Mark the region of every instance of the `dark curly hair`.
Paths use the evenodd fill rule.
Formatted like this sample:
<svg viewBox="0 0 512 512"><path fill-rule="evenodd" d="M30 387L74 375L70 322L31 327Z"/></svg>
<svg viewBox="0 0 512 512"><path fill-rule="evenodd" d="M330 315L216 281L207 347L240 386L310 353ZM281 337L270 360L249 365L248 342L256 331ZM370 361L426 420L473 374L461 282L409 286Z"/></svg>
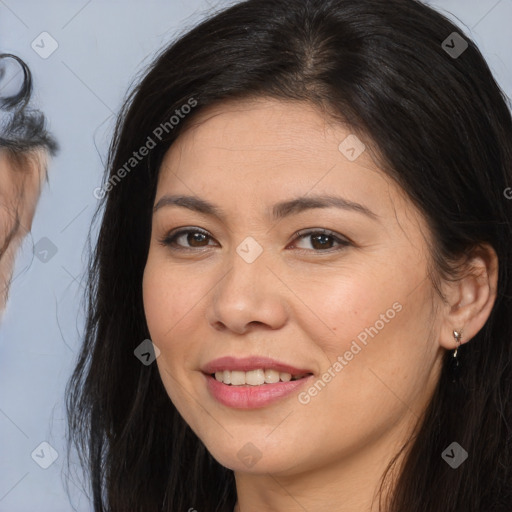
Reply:
<svg viewBox="0 0 512 512"><path fill-rule="evenodd" d="M23 74L22 85L16 93L10 96L0 96L0 149L5 149L10 157L16 158L29 153L35 149L46 149L53 157L58 149L58 144L46 128L46 122L44 114L38 110L31 108L29 104L32 93L32 78L30 70L24 61L15 55L4 53L0 55L0 91L15 77L10 77L6 70L9 63L13 61L20 67Z"/></svg>

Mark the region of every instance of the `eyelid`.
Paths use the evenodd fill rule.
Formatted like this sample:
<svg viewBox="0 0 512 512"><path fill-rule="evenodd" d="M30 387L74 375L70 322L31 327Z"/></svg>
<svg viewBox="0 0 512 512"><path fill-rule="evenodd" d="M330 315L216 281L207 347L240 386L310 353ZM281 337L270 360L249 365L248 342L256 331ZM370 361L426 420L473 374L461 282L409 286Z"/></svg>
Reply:
<svg viewBox="0 0 512 512"><path fill-rule="evenodd" d="M292 242L298 239L306 238L309 235L318 234L322 234L332 237L339 245L338 249L334 248L324 250L304 249L296 249L300 252L305 253L330 253L338 251L342 248L351 245L356 245L348 237L339 234L331 230L324 228L305 228L293 233L291 240ZM212 240L214 237L207 231L201 228L190 226L177 228L169 232L162 238L158 240L160 244L167 247L172 245L176 239L185 234L192 233L200 233ZM204 249L209 246L201 248L195 248L179 246L177 247L173 247L173 250L192 251L196 252Z"/></svg>
<svg viewBox="0 0 512 512"><path fill-rule="evenodd" d="M190 226L186 227L178 228L172 230L158 240L161 245L166 246L170 246L173 241L177 238L185 234L192 233L200 233L213 240L213 236L207 231L201 228ZM180 247L176 250L195 250L194 248L186 247Z"/></svg>
<svg viewBox="0 0 512 512"><path fill-rule="evenodd" d="M307 228L299 230L292 235L292 240L295 240L296 238L305 237L306 235L317 234L322 234L330 236L335 239L336 239L338 243L349 245L347 244L356 245L347 237L331 230L324 228Z"/></svg>

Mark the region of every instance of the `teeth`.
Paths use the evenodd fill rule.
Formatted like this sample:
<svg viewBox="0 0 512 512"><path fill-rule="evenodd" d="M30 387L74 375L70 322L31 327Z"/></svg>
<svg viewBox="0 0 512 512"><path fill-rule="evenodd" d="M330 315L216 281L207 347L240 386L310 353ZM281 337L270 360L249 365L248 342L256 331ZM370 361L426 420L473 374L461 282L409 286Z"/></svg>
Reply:
<svg viewBox="0 0 512 512"><path fill-rule="evenodd" d="M279 376L281 381L287 382L291 380L292 377L291 374L287 373L280 373Z"/></svg>
<svg viewBox="0 0 512 512"><path fill-rule="evenodd" d="M246 372L242 371L228 371L230 370L219 371L215 373L215 378L217 381L236 386L243 385L247 385L256 386L266 384L276 383L280 381L286 382L304 377L306 375L299 375L294 377L289 373L281 372L271 369L257 369Z"/></svg>
<svg viewBox="0 0 512 512"><path fill-rule="evenodd" d="M251 385L261 385L265 383L264 371L260 369L256 370L254 370L246 372L245 375L245 380L246 384Z"/></svg>
<svg viewBox="0 0 512 512"><path fill-rule="evenodd" d="M275 383L279 382L280 377L280 373L274 370L268 369L264 371L265 383Z"/></svg>
<svg viewBox="0 0 512 512"><path fill-rule="evenodd" d="M246 383L246 372L240 371L232 371L231 374L231 384L234 385L245 385Z"/></svg>

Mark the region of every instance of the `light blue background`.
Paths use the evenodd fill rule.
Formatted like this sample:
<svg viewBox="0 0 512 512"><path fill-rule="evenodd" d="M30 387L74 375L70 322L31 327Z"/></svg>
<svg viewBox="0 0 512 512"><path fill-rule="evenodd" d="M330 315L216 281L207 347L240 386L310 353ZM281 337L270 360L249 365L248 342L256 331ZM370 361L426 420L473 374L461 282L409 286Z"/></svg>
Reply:
<svg viewBox="0 0 512 512"><path fill-rule="evenodd" d="M83 321L82 299L86 241L93 214L97 205L93 190L100 185L106 152L114 121L130 83L164 44L193 26L210 10L225 6L229 2L200 0L118 1L56 1L0 0L0 50L18 55L28 63L34 76L35 100L48 116L50 127L61 145L61 152L51 164L50 180L41 197L31 235L25 242L16 266L9 304L0 329L0 512L52 512L93 510L88 500L71 481L70 485L71 505L65 490L65 424L63 393L79 347ZM507 96L512 96L512 30L512 0L437 0L426 3L446 13L476 41ZM31 452L45 440L60 454L54 464L44 470L31 459ZM32 41L45 30L58 42L58 48L48 59L42 59L31 47ZM56 255L45 264L32 256L32 245L45 236L58 248Z"/></svg>

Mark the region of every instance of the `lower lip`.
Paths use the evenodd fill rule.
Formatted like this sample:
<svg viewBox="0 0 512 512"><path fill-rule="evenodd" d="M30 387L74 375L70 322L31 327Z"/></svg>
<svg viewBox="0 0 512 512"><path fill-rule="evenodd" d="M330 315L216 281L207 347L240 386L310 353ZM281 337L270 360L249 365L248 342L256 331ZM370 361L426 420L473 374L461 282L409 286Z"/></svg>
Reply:
<svg viewBox="0 0 512 512"><path fill-rule="evenodd" d="M217 401L226 406L239 409L251 409L264 407L279 400L293 393L310 381L312 375L294 381L282 382L252 386L248 385L240 386L225 385L209 375L204 374L207 381L208 390Z"/></svg>

